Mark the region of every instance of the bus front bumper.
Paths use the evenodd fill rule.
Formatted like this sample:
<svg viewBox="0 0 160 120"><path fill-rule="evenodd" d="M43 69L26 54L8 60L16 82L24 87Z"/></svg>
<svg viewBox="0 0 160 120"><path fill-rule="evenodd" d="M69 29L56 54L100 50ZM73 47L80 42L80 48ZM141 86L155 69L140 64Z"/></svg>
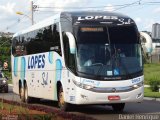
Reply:
<svg viewBox="0 0 160 120"><path fill-rule="evenodd" d="M80 104L78 105L83 104L102 104L119 103L136 102L141 102L143 101L144 93L144 86L142 86L138 88L128 92L119 92L115 93L117 92L109 93L99 93L83 89L78 87L76 88L76 92L75 101L72 101L73 104ZM112 96L117 96L120 98L115 100L116 99L110 100L109 97Z"/></svg>

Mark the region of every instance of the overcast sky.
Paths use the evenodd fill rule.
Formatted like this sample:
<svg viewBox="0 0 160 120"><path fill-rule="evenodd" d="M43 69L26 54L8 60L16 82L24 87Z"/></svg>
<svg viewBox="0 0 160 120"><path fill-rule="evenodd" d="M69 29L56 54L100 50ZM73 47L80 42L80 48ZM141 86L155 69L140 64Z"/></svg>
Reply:
<svg viewBox="0 0 160 120"><path fill-rule="evenodd" d="M97 10L110 11L119 12L127 15L134 19L137 24L139 31L148 30L146 31L151 31L153 22L154 23L160 23L160 0L33 0L34 4L38 6L38 7L34 13L34 20L36 23L44 19L57 13L57 12L65 10L65 11L82 10L88 10L93 11ZM0 32L16 32L26 28L30 26L31 25L31 21L29 17L31 12L30 13L31 0L0 0ZM17 15L16 12L18 11L23 12L26 16Z"/></svg>

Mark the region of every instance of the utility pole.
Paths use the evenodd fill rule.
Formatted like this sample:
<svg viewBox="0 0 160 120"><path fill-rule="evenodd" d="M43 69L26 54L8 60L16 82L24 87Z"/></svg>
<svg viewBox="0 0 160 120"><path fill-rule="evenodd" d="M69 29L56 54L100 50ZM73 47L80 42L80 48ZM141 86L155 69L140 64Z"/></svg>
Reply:
<svg viewBox="0 0 160 120"><path fill-rule="evenodd" d="M31 6L30 11L31 9L31 15L29 15L29 16L21 12L16 12L16 14L23 15L27 17L31 20L31 25L35 24L34 19L34 12L37 7L37 5L35 5L34 6L33 1L31 1Z"/></svg>
<svg viewBox="0 0 160 120"><path fill-rule="evenodd" d="M33 6L33 1L31 1L31 21L33 26L34 22L34 18L33 11L34 13Z"/></svg>

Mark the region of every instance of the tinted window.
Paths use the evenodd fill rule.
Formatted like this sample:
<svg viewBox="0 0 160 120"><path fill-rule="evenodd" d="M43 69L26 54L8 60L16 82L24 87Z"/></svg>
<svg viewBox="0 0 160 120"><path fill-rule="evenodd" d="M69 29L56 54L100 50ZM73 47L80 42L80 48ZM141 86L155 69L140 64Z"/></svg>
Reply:
<svg viewBox="0 0 160 120"><path fill-rule="evenodd" d="M107 27L95 26L87 26L85 27L81 26L80 28L79 26L77 41L79 43L107 43L116 44L114 43L120 44L124 44L139 43L138 35L137 30L135 27L136 26L121 26L109 27L105 26Z"/></svg>
<svg viewBox="0 0 160 120"><path fill-rule="evenodd" d="M2 78L2 74L0 72L0 78Z"/></svg>
<svg viewBox="0 0 160 120"><path fill-rule="evenodd" d="M67 67L74 72L75 70L75 59L74 56L75 58L74 54L71 54L70 51L69 42L68 37L64 34L63 33L63 38L64 50L65 62Z"/></svg>
<svg viewBox="0 0 160 120"><path fill-rule="evenodd" d="M16 53L16 45L17 41L18 41L16 37L12 39L12 53L15 57Z"/></svg>
<svg viewBox="0 0 160 120"><path fill-rule="evenodd" d="M121 26L123 27L109 27L108 29L110 40L110 42L114 44L117 43L124 44L139 43L138 35L136 30L134 26L129 26L131 27L125 26Z"/></svg>
<svg viewBox="0 0 160 120"><path fill-rule="evenodd" d="M46 27L42 29L35 31L31 33L29 33L31 37L29 43L27 45L27 50L28 54L33 54L38 53L51 51L55 51L60 54L61 54L60 41L59 31L58 24L54 24L54 25Z"/></svg>
<svg viewBox="0 0 160 120"><path fill-rule="evenodd" d="M52 25L36 30L33 31L22 35L18 38L14 38L12 42L12 51L13 55L17 56L33 54L45 52L51 51L55 51L59 54L61 55L60 38L59 34L59 30L58 23L53 25Z"/></svg>
<svg viewBox="0 0 160 120"><path fill-rule="evenodd" d="M0 78L3 78L4 77L3 73L0 73Z"/></svg>
<svg viewBox="0 0 160 120"><path fill-rule="evenodd" d="M12 54L15 56L19 56L24 55L24 51L25 53L24 48L24 41L25 43L24 38L23 36L21 36L13 38L12 43Z"/></svg>

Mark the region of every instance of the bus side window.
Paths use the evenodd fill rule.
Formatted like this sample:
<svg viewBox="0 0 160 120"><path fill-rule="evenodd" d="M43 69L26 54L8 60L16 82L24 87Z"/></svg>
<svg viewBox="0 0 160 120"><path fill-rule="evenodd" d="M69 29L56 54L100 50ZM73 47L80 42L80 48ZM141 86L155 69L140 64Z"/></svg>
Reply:
<svg viewBox="0 0 160 120"><path fill-rule="evenodd" d="M50 25L37 30L32 31L23 35L24 36L19 36L21 37L17 40L16 41L16 45L14 49L13 47L13 53L15 48L16 49L17 46L17 52L18 56L23 55L27 55L41 53L45 52L54 51L58 53L60 55L61 55L60 40L58 24L53 24L55 25ZM19 53L19 49L22 49L21 53Z"/></svg>
<svg viewBox="0 0 160 120"><path fill-rule="evenodd" d="M16 46L18 39L17 41L17 37L15 37L14 39L13 37L12 44L12 55L15 56L16 56Z"/></svg>
<svg viewBox="0 0 160 120"><path fill-rule="evenodd" d="M50 50L53 49L54 49L54 51L58 53L60 56L61 54L61 49L60 40L59 29L58 25L59 27L58 22L56 25L55 23L52 27L52 40L51 38L52 42L52 45L50 49Z"/></svg>
<svg viewBox="0 0 160 120"><path fill-rule="evenodd" d="M13 38L12 45L12 52L13 56L23 56L24 54L24 36L19 36L21 37L17 37Z"/></svg>
<svg viewBox="0 0 160 120"><path fill-rule="evenodd" d="M70 53L69 42L68 38L64 32L63 34L63 38L64 52L65 60L66 68L67 66L70 70L74 72L75 70L75 61L74 54L72 54Z"/></svg>

